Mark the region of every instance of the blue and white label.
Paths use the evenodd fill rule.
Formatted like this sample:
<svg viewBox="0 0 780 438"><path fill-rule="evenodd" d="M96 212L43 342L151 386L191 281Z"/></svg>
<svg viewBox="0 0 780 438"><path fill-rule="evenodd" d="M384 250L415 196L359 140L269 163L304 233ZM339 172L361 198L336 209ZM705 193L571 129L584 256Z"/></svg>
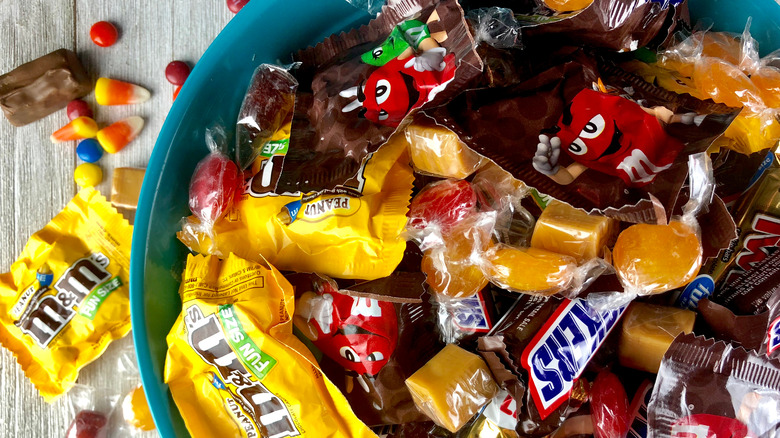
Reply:
<svg viewBox="0 0 780 438"><path fill-rule="evenodd" d="M767 333L767 355L770 355L777 350L780 346L780 316L769 325Z"/></svg>
<svg viewBox="0 0 780 438"><path fill-rule="evenodd" d="M685 288L677 299L676 304L680 308L693 310L697 309L699 301L703 299L708 298L713 294L715 287L714 279L710 276L705 274L697 277L690 283Z"/></svg>
<svg viewBox="0 0 780 438"><path fill-rule="evenodd" d="M565 300L522 353L521 365L528 371L530 390L543 421L569 397L575 380L580 377L586 366L625 311L626 306L598 312L583 299Z"/></svg>
<svg viewBox="0 0 780 438"><path fill-rule="evenodd" d="M463 331L470 332L487 332L492 328L492 324L490 320L486 305L480 293L478 293L467 298L458 301L458 305L454 307L452 313L453 321L457 328Z"/></svg>

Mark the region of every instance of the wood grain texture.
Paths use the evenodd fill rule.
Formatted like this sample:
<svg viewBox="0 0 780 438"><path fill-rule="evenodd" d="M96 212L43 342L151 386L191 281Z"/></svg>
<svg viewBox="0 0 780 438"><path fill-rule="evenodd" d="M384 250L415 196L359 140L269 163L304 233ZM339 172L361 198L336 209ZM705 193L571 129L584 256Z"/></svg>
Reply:
<svg viewBox="0 0 780 438"><path fill-rule="evenodd" d="M120 153L104 156L99 163L104 173L104 181L98 187L104 195L109 195L112 170L117 167L145 167L164 119L171 105L174 87L165 80L164 69L170 60L181 59L193 65L232 16L223 0L191 0L187 2L148 0L0 0L0 73L4 73L21 64L60 48L74 49L94 79L104 76L133 82L152 90L152 98L144 104L124 107L97 107L93 94L87 98L101 126L131 115L143 116L146 124L141 136ZM68 121L64 110L25 127L15 128L5 120L0 120L0 272L6 271L21 251L29 236L42 227L64 207L78 190L72 179L75 166L80 164L75 153L75 143L55 145L47 140L50 134ZM68 395L49 406L42 400L8 351L0 349L0 437L62 437L72 417ZM119 356L132 346L131 335L113 344L103 356L82 370L78 383L103 388L107 393L127 391L132 385L117 372ZM112 21L120 29L120 38L114 46L102 49L89 40L89 28L95 21ZM156 436L154 432L142 436Z"/></svg>

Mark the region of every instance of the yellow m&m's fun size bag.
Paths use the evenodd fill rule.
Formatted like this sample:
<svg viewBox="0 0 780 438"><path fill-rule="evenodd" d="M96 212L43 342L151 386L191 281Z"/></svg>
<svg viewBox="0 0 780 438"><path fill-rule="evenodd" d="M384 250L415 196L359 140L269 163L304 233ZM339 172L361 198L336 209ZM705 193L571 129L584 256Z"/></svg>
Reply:
<svg viewBox="0 0 780 438"><path fill-rule="evenodd" d="M343 395L322 373L308 349L293 333L294 293L291 285L276 268L249 261L231 254L223 261L214 256L189 255L180 291L183 304L182 311L167 338L168 348L164 377L192 437L289 437L294 436L318 438L341 437L375 437L368 427L356 417Z"/></svg>
<svg viewBox="0 0 780 438"><path fill-rule="evenodd" d="M14 354L25 373L47 402L51 402L74 385L80 369L100 356L112 340L124 337L130 330L128 279L132 227L94 188L85 188L78 193L59 214L42 229L31 236L10 272L0 275L0 343Z"/></svg>

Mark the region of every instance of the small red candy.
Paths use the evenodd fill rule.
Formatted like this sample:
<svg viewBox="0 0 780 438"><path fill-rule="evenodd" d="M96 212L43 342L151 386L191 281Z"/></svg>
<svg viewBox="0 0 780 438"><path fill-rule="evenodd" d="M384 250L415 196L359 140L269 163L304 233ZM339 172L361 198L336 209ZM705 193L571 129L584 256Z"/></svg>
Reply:
<svg viewBox="0 0 780 438"><path fill-rule="evenodd" d="M173 61L168 64L165 70L165 74L166 78L171 84L179 86L183 84L187 78L190 72L190 68L188 64L182 61Z"/></svg>
<svg viewBox="0 0 780 438"><path fill-rule="evenodd" d="M235 13L234 14L239 12L249 1L250 0L227 0L227 5L231 12Z"/></svg>
<svg viewBox="0 0 780 438"><path fill-rule="evenodd" d="M214 223L223 215L232 204L237 195L242 184L241 175L235 163L225 156L219 153L211 153L198 163L191 181L189 193L189 205L193 214L205 223Z"/></svg>
<svg viewBox="0 0 780 438"><path fill-rule="evenodd" d="M475 191L469 182L462 180L445 180L428 185L413 199L410 206L408 227L420 230L432 224L440 226L445 232L476 210L477 198Z"/></svg>
<svg viewBox="0 0 780 438"><path fill-rule="evenodd" d="M93 25L90 30L90 37L95 44L101 47L108 47L113 45L118 40L118 31L114 25L106 21L101 21L94 24Z"/></svg>
<svg viewBox="0 0 780 438"><path fill-rule="evenodd" d="M69 120L73 120L79 117L85 117L94 118L92 110L86 102L80 99L76 99L68 103L66 110Z"/></svg>
<svg viewBox="0 0 780 438"><path fill-rule="evenodd" d="M65 438L105 438L107 435L108 418L100 412L88 410L83 410L78 413L76 417L70 425L66 433Z"/></svg>
<svg viewBox="0 0 780 438"><path fill-rule="evenodd" d="M602 371L597 376L592 385L590 394L591 410L591 416L595 438L621 438L627 435L629 428L629 403L624 387L616 375L608 371Z"/></svg>

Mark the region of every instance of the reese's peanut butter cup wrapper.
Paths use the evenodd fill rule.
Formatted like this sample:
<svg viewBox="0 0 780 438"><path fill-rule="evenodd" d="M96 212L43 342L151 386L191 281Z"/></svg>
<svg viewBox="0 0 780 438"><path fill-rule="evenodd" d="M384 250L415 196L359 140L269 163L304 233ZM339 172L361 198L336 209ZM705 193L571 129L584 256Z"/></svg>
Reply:
<svg viewBox="0 0 780 438"><path fill-rule="evenodd" d="M340 392L322 373L308 349L293 333L294 296L292 286L273 266L255 263L231 254L223 261L214 256L189 255L180 290L183 306L182 311L167 338L168 346L164 377L192 437L238 436L243 437L375 437L374 433L357 418Z"/></svg>
<svg viewBox="0 0 780 438"><path fill-rule="evenodd" d="M497 382L512 395L517 402L518 433L522 436L539 437L548 435L556 431L567 417L581 406L587 398L584 383L580 378L587 366L625 311L626 306L602 311L594 308L584 299L569 300L556 297L544 298L523 295L489 334L479 340L479 350L489 366Z"/></svg>
<svg viewBox="0 0 780 438"><path fill-rule="evenodd" d="M126 335L130 329L130 314L128 280L132 227L94 188L84 188L45 227L31 236L17 260L12 264L10 272L0 275L0 343L12 352L25 373L47 402L51 402L74 386L80 369L100 356L112 341Z"/></svg>
<svg viewBox="0 0 780 438"><path fill-rule="evenodd" d="M705 151L713 140L724 131L739 110L662 90L605 61L598 64L583 53L573 53L568 61L547 70L528 80L510 87L466 91L444 106L424 111L438 123L452 130L473 150L491 159L518 179L542 193L589 212L597 212L630 222L655 222L657 217L651 196L657 199L667 212L671 212L688 172L688 155Z"/></svg>
<svg viewBox="0 0 780 438"><path fill-rule="evenodd" d="M653 391L648 409L648 425L651 437L683 437L692 436L753 438L777 436L780 431L780 362L769 359L764 355L722 342L689 334L684 334L677 337L664 356Z"/></svg>
<svg viewBox="0 0 780 438"><path fill-rule="evenodd" d="M177 237L193 251L205 254L225 255L231 253L259 262L264 259L284 270L319 273L337 278L372 280L389 276L402 260L407 243L401 235L404 228L413 184L413 174L410 166L407 143L403 135L396 135L382 149L370 154L361 164L359 176L338 189L309 192L286 192L267 184L265 166L254 165L255 174L245 185L244 192L225 216L215 223L212 232L205 232L194 216L186 219ZM268 163L273 161L262 159L255 162ZM282 176L288 171L285 166Z"/></svg>
<svg viewBox="0 0 780 438"><path fill-rule="evenodd" d="M474 49L474 42L468 30L461 8L456 0L401 0L384 7L381 14L368 24L352 31L331 36L317 46L303 50L295 56L302 63L299 80L301 85L297 107L305 112L305 121L312 135L293 136L290 148L310 155L299 161L294 160L298 155L291 152L284 170L293 177L283 179L289 184L285 190L317 190L334 188L355 175L365 157L386 142L410 112L446 101L482 71L482 64Z"/></svg>
<svg viewBox="0 0 780 438"><path fill-rule="evenodd" d="M429 419L415 405L405 380L426 363L442 346L431 312L431 306L418 298L415 303L404 297L397 300L387 295L371 294L349 290L339 290L335 281L313 274L294 274L289 277L296 291L295 326L321 354L317 355L323 371L343 393L358 417L370 426L411 423Z"/></svg>

